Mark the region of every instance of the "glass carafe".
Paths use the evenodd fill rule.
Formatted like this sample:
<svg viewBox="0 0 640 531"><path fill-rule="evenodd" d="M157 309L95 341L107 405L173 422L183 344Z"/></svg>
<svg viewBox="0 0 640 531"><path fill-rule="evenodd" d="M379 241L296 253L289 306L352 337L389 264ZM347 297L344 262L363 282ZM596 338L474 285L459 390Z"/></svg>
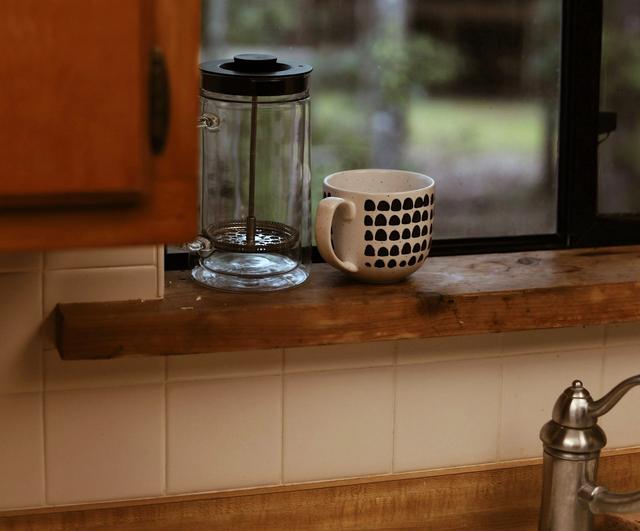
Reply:
<svg viewBox="0 0 640 531"><path fill-rule="evenodd" d="M271 291L297 286L308 278L311 258L311 223L309 145L309 104L308 79L311 68L307 65L291 65L277 61L277 57L261 54L242 54L231 60L206 62L201 65L202 80L200 125L202 132L201 215L201 237L191 246L201 254L199 264L192 272L193 279L208 286L229 291Z"/></svg>

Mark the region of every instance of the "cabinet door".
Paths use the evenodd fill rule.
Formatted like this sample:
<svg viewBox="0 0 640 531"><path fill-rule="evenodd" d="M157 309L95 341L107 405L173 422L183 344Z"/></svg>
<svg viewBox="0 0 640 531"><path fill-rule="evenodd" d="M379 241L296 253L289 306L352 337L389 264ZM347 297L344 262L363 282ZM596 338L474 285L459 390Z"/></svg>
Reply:
<svg viewBox="0 0 640 531"><path fill-rule="evenodd" d="M4 0L0 8L0 231L0 250L12 250L182 241L193 237L196 225L198 66L200 4L198 0ZM152 149L151 130L157 135Z"/></svg>

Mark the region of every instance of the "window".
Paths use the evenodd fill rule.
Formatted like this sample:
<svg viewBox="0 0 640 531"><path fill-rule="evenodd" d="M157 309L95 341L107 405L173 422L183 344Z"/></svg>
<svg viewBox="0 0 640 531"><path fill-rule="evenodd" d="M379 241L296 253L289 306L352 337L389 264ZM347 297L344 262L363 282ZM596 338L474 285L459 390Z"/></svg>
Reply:
<svg viewBox="0 0 640 531"><path fill-rule="evenodd" d="M480 252L640 241L640 228L632 215L640 210L640 135L640 28L640 6L632 0L610 0L604 13L601 0L272 0L203 0L202 60L231 56L239 52L262 51L314 65L311 81L313 202L319 201L322 178L337 170L361 167L394 167L423 172L437 179L438 211L434 253ZM598 114L601 98L603 110L618 112L618 129L598 146ZM601 40L603 44L602 95L600 89Z"/></svg>
<svg viewBox="0 0 640 531"><path fill-rule="evenodd" d="M567 164L559 169L566 185L566 196L560 203L560 209L565 212L566 222L565 230L569 245L577 246L640 243L640 151L637 146L640 125L638 109L640 98L640 50L637 37L640 20L640 6L635 2L624 0L610 0L603 6L602 0L591 0L587 2L566 1L565 11L569 15L565 28L565 46L563 118L566 136L560 152ZM600 109L614 113L617 117L618 128L609 134L610 127L606 127Z"/></svg>

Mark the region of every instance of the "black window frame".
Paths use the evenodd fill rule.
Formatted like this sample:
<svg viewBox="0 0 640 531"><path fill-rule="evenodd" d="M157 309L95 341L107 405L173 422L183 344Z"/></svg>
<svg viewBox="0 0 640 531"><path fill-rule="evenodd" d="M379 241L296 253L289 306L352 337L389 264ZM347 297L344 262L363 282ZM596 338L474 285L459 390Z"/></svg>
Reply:
<svg viewBox="0 0 640 531"><path fill-rule="evenodd" d="M564 119L568 127L567 149L571 152L564 169L567 176L567 194L565 208L568 217L566 229L568 246L574 247L640 244L640 214L623 214L607 215L598 213L598 119L600 110L600 86L603 19L603 0L590 0L584 3L577 0L565 0L568 10L567 61L571 78L566 80L567 88L565 98L561 103L565 113Z"/></svg>
<svg viewBox="0 0 640 531"><path fill-rule="evenodd" d="M596 246L640 244L640 214L603 215L598 213L598 124L600 109L600 86L603 16L603 0L563 0L562 18L560 93L557 187L557 227L555 233L534 235L434 240L431 256L543 250ZM165 267L169 269L184 269L192 265L185 253L167 253ZM322 263L322 259L314 246L313 261Z"/></svg>
<svg viewBox="0 0 640 531"><path fill-rule="evenodd" d="M563 0L559 136L558 143L557 230L554 234L489 238L434 240L431 255L444 255L539 250L614 245L630 245L640 243L640 215L629 214L607 215L598 213L598 149L600 102L600 87L603 17L603 0Z"/></svg>

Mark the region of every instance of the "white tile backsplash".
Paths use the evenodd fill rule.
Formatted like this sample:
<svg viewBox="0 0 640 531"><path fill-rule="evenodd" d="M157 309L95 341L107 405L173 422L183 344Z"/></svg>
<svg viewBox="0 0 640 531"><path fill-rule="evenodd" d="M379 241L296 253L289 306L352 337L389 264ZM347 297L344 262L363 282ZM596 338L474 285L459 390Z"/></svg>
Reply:
<svg viewBox="0 0 640 531"><path fill-rule="evenodd" d="M44 477L44 466L42 393L24 393L0 396L0 467L0 510L38 506L45 504Z"/></svg>
<svg viewBox="0 0 640 531"><path fill-rule="evenodd" d="M281 350L251 351L163 358L132 358L98 361L61 361L47 335L41 347L38 330L57 302L158 298L164 292L163 246L111 249L0 255L0 504L0 510L17 508L237 488L388 473L540 455L539 428L547 421L557 396L578 376L596 398L622 379L640 371L640 323L618 325ZM633 391L601 420L611 447L640 445L640 429L634 419L640 391Z"/></svg>
<svg viewBox="0 0 640 531"><path fill-rule="evenodd" d="M42 342L40 333L42 320L42 274L37 272L23 272L19 273L0 273L0 394L34 391L42 390Z"/></svg>
<svg viewBox="0 0 640 531"><path fill-rule="evenodd" d="M636 322L629 323L625 323L606 326L605 339L607 346L630 345L638 345L640 348L640 323Z"/></svg>
<svg viewBox="0 0 640 531"><path fill-rule="evenodd" d="M503 333L503 352L506 355L545 352L553 352L563 350L571 350L598 347L604 345L604 326L590 326L586 327L577 327L534 330Z"/></svg>
<svg viewBox="0 0 640 531"><path fill-rule="evenodd" d="M282 420L282 377L278 375L236 379L171 383L167 387L167 423L168 433L167 456L167 493L177 493L219 490L278 484L281 480Z"/></svg>
<svg viewBox="0 0 640 531"><path fill-rule="evenodd" d="M144 357L130 357L99 360L75 360L65 361L61 359L56 349L47 349L43 352L45 372L45 390L78 389L100 387L116 387L126 385L130 385L154 383L165 383L165 358L160 356Z"/></svg>
<svg viewBox="0 0 640 531"><path fill-rule="evenodd" d="M396 396L394 472L398 472L495 461L497 456L497 435L500 411L501 362L499 358L456 361L399 366L397 370L397 387Z"/></svg>
<svg viewBox="0 0 640 531"><path fill-rule="evenodd" d="M43 264L43 252L25 252L23 253L0 253L0 273L13 272L34 271L38 271L42 270Z"/></svg>
<svg viewBox="0 0 640 531"><path fill-rule="evenodd" d="M396 346L396 342L382 342L306 347L285 349L285 372L299 372L319 370L358 368L393 365Z"/></svg>
<svg viewBox="0 0 640 531"><path fill-rule="evenodd" d="M409 340L398 342L398 364L412 364L425 362L446 361L484 357L496 357L500 355L502 346L502 334L486 334L484 335L475 335Z"/></svg>
<svg viewBox="0 0 640 531"><path fill-rule="evenodd" d="M374 474L391 473L393 442L393 367L382 367L356 370L302 373L285 375L284 434L284 482L299 482Z"/></svg>
<svg viewBox="0 0 640 531"><path fill-rule="evenodd" d="M502 409L498 458L506 460L541 456L542 444L539 439L539 432L544 423L550 420L553 407L559 395L577 379L581 380L587 389L595 396L601 394L602 380L603 348L546 353L504 358L503 363Z"/></svg>
<svg viewBox="0 0 640 531"><path fill-rule="evenodd" d="M164 388L163 384L57 391L45 392L46 472L47 502L51 504L65 504L118 499L159 496L165 492L165 421Z"/></svg>
<svg viewBox="0 0 640 531"><path fill-rule="evenodd" d="M44 308L45 316L49 315L57 303L64 302L81 302L147 299L157 299L158 287L157 289L158 276L156 266L148 266L134 266L101 268L97 267L84 269L66 269L46 271L44 277Z"/></svg>
<svg viewBox="0 0 640 531"><path fill-rule="evenodd" d="M165 291L165 278L164 257L165 245L156 245L156 255L157 277L157 297L160 298L164 297Z"/></svg>
<svg viewBox="0 0 640 531"><path fill-rule="evenodd" d="M638 418L640 410L640 388L634 388L628 392L612 410L598 420L599 424L605 431L608 441L607 446L612 448L636 445L640 444L640 419ZM640 345L631 344L609 348L605 351L604 362L603 386L600 392L595 393L591 390L594 399L598 399L603 394L625 379L640 373Z"/></svg>
<svg viewBox="0 0 640 531"><path fill-rule="evenodd" d="M71 269L101 267L115 267L145 265L157 265L157 246L152 245L132 246L122 247L100 248L72 249L46 252L44 258L44 266L46 270L61 269Z"/></svg>
<svg viewBox="0 0 640 531"><path fill-rule="evenodd" d="M167 381L192 380L202 380L220 378L261 375L278 374L282 373L283 353L282 349L272 349L268 350L255 350L234 352L171 356L167 357Z"/></svg>

